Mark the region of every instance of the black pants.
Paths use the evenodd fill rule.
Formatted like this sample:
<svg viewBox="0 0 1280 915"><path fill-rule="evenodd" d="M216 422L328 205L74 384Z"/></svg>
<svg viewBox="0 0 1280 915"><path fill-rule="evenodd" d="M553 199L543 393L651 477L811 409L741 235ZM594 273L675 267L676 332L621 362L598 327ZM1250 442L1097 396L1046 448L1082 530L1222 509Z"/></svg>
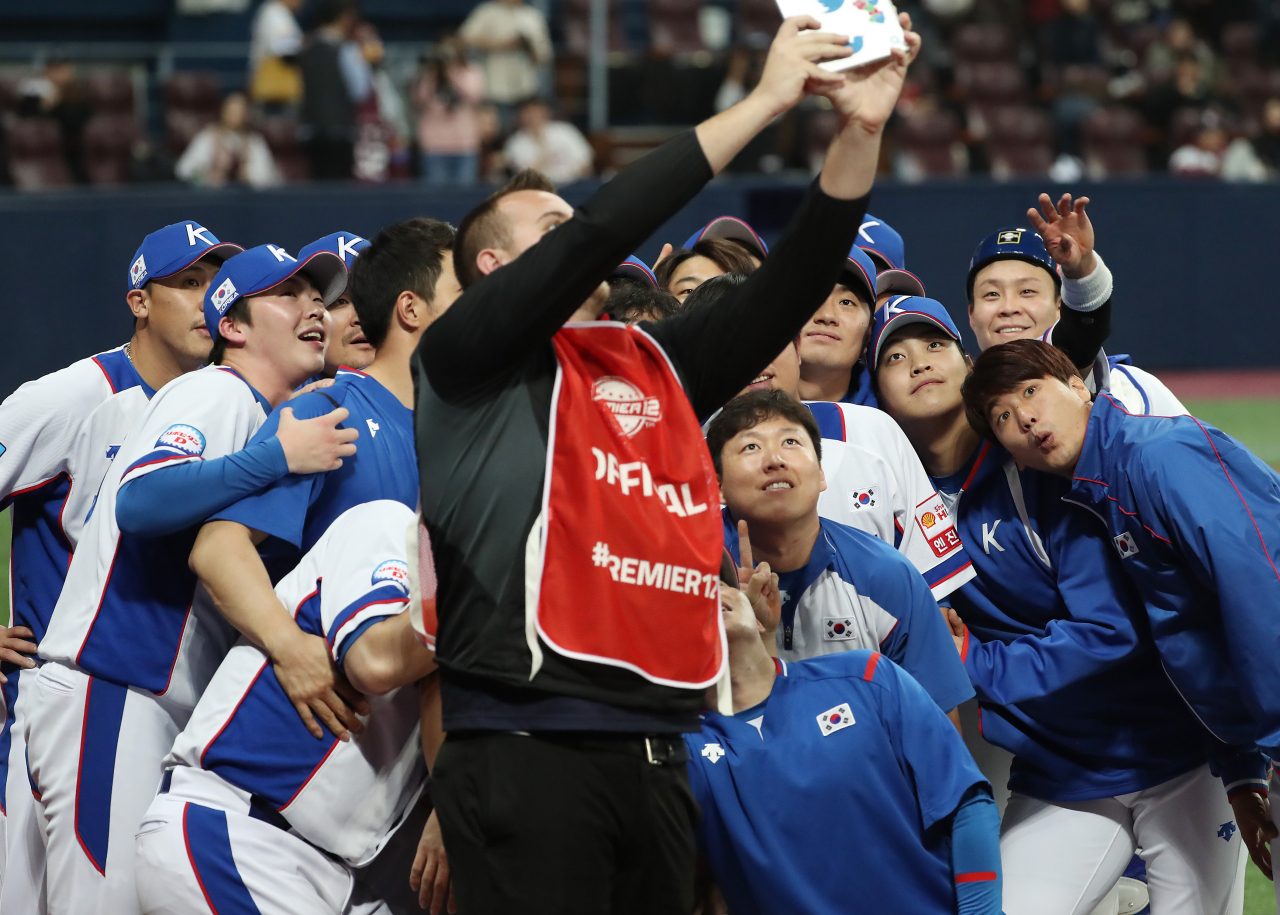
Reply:
<svg viewBox="0 0 1280 915"><path fill-rule="evenodd" d="M461 915L689 915L694 903L695 829L699 815L683 762L654 766L644 756L609 748L607 739L582 743L567 737L520 736L497 731L463 735L450 734L438 754L430 790L440 821Z"/></svg>

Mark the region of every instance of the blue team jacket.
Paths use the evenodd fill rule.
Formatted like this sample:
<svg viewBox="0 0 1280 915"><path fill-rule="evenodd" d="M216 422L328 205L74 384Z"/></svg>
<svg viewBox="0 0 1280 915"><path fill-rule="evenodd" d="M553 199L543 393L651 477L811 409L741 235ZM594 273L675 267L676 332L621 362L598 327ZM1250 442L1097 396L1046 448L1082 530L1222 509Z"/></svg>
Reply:
<svg viewBox="0 0 1280 915"><path fill-rule="evenodd" d="M1194 417L1131 416L1107 394L1101 394L1093 406L1081 454L1067 498L1102 518L1120 563L1140 592L1162 663L1171 680L1205 726L1223 741L1238 747L1254 743L1274 760L1280 751L1280 476L1234 439Z"/></svg>
<svg viewBox="0 0 1280 915"><path fill-rule="evenodd" d="M1066 480L1016 468L1004 449L986 442L979 450L957 506L957 525L977 575L949 598L971 631L964 664L980 700L982 734L987 740L1015 754L1009 788L1022 794L1058 802L1110 797L1156 786L1206 762L1205 735L1169 683L1145 627L1143 604L1111 553L1111 546L1096 520L1061 501L1071 486ZM1016 475L1024 511L1016 503L1010 471Z"/></svg>

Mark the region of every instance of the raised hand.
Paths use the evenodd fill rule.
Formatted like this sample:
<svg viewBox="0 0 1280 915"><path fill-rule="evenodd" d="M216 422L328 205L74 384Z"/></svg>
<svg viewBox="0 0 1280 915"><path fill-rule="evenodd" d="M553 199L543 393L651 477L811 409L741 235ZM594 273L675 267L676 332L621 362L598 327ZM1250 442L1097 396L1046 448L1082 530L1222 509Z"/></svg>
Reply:
<svg viewBox="0 0 1280 915"><path fill-rule="evenodd" d="M738 569L739 585L750 602L757 619L766 631L766 644L770 644L770 639L780 623L781 613L781 595L778 575L772 572L767 562L754 565L747 523L744 519L738 522L739 545L741 564Z"/></svg>
<svg viewBox="0 0 1280 915"><path fill-rule="evenodd" d="M774 116L789 110L806 94L828 89L832 90L844 80L843 74L830 72L819 67L819 62L851 56L848 36L817 31L821 24L811 16L797 16L784 20L772 43L758 84L750 95L765 102Z"/></svg>
<svg viewBox="0 0 1280 915"><path fill-rule="evenodd" d="M893 49L890 57L835 74L840 77L839 82L815 82L807 87L809 92L827 97L839 115L842 131L856 125L868 133L876 133L883 127L893 112L902 89L908 67L918 54L921 43L920 35L911 31L911 19L907 13L899 13L899 22L903 26L907 50Z"/></svg>
<svg viewBox="0 0 1280 915"><path fill-rule="evenodd" d="M1095 239L1094 230L1085 209L1090 199L1082 196L1073 202L1071 193L1063 193L1056 208L1046 192L1039 196L1040 212L1031 207L1027 212L1032 225L1044 241L1048 253L1060 265L1064 276L1074 279L1080 279L1091 274L1096 266L1094 254Z"/></svg>

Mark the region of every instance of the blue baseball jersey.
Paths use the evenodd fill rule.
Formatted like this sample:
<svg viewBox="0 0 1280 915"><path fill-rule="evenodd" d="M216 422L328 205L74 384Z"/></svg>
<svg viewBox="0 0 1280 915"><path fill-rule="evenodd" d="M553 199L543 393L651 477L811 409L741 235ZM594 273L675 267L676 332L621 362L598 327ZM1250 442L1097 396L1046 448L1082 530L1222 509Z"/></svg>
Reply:
<svg viewBox="0 0 1280 915"><path fill-rule="evenodd" d="M274 571L288 571L304 553L311 549L338 516L356 505L388 498L415 509L418 498L418 475L412 409L405 406L379 382L362 372L345 368L338 371L332 386L294 398L275 410L260 429L254 443L276 435L281 409L291 408L298 420L325 415L341 405L351 413L340 427L357 429L356 455L344 458L342 468L322 474L289 474L273 484L215 514L214 519L235 521L276 539L265 543L263 549Z"/></svg>
<svg viewBox="0 0 1280 915"><path fill-rule="evenodd" d="M849 388L839 402L875 408L879 406L872 387L870 374L867 370L863 360L859 360L854 366L851 372Z"/></svg>
<svg viewBox="0 0 1280 915"><path fill-rule="evenodd" d="M924 579L906 557L876 537L859 530L822 518L821 529L806 566L778 574L782 598L782 620L777 633L778 656L794 662L816 656L866 649L878 650L912 675L943 710L951 710L974 695L948 627ZM737 538L725 508L727 546L737 560Z"/></svg>
<svg viewBox="0 0 1280 915"><path fill-rule="evenodd" d="M730 717L708 711L700 733L686 735L690 786L703 814L696 834L733 915L830 913L854 911L952 915L957 904L950 850L950 819L971 786L986 784L958 733L918 683L879 653L861 650L799 662L778 661L779 672L767 701Z"/></svg>
<svg viewBox="0 0 1280 915"><path fill-rule="evenodd" d="M971 632L964 663L980 700L982 736L1015 754L1008 787L1021 794L1058 802L1110 797L1153 787L1206 762L1205 735L1166 678L1145 627L1143 607L1096 520L1061 501L1069 488L1068 481L1027 470L1019 472L1006 451L984 442L970 463L955 512L962 539L968 544L977 577L949 597Z"/></svg>
<svg viewBox="0 0 1280 915"><path fill-rule="evenodd" d="M1119 562L1142 596L1153 636L1170 679L1200 719L1219 739L1234 746L1256 744L1273 759L1280 756L1280 570L1280 475L1231 437L1191 416L1133 416L1105 393L1093 405L1081 454L1067 498L1102 518Z"/></svg>

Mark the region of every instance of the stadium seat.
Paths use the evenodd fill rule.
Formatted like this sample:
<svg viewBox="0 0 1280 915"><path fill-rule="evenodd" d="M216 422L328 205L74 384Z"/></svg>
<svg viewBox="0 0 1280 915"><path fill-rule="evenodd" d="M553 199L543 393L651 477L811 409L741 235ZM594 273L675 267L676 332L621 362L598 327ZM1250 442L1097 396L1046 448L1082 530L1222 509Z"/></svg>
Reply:
<svg viewBox="0 0 1280 915"><path fill-rule="evenodd" d="M752 47L764 48L769 46L782 22L782 17L775 0L737 0L737 43Z"/></svg>
<svg viewBox="0 0 1280 915"><path fill-rule="evenodd" d="M83 137L84 167L91 183L97 185L121 184L129 180L134 144L140 136L139 126L131 113L123 114L96 114L86 125Z"/></svg>
<svg viewBox="0 0 1280 915"><path fill-rule="evenodd" d="M9 118L6 123L9 152L9 169L14 185L22 191L69 186L72 182L62 151L62 137L60 125L52 118L39 117L35 118Z"/></svg>
<svg viewBox="0 0 1280 915"><path fill-rule="evenodd" d="M1026 94L1025 80L1022 70L1016 63L1005 61L963 62L956 67L955 78L956 84L968 101L978 104L1008 104L1024 101Z"/></svg>
<svg viewBox="0 0 1280 915"><path fill-rule="evenodd" d="M1093 112L1082 125L1083 150L1087 171L1091 178L1100 179L1108 176L1142 174L1148 169L1144 146L1144 122L1136 112L1129 108L1117 106L1099 109Z"/></svg>
<svg viewBox="0 0 1280 915"><path fill-rule="evenodd" d="M953 51L958 61L985 62L1012 61L1016 55L1016 48L1009 30L1002 25L996 24L968 24L956 30L951 43Z"/></svg>
<svg viewBox="0 0 1280 915"><path fill-rule="evenodd" d="M581 57L587 57L590 47L591 24L590 20L591 0L566 0L562 6L563 14L562 19L566 51L570 54ZM625 51L629 48L623 29L621 6L618 0L608 0L608 28L607 32L608 50L612 52Z"/></svg>
<svg viewBox="0 0 1280 915"><path fill-rule="evenodd" d="M0 80L0 111L11 111L16 107L18 100L18 87L24 77L18 76L2 76Z"/></svg>
<svg viewBox="0 0 1280 915"><path fill-rule="evenodd" d="M1242 66L1252 64L1255 60L1257 40L1257 28L1255 23L1249 22L1228 23L1223 29L1221 39L1222 49L1228 69L1234 73Z"/></svg>
<svg viewBox="0 0 1280 915"><path fill-rule="evenodd" d="M164 88L164 103L168 112L176 111L206 113L216 117L220 108L222 96L219 78L215 73L199 71L176 71L168 79Z"/></svg>
<svg viewBox="0 0 1280 915"><path fill-rule="evenodd" d="M166 141L169 151L175 156L180 156L185 150L197 133L206 126L217 121L217 113L182 110L167 110L165 117L166 127Z"/></svg>
<svg viewBox="0 0 1280 915"><path fill-rule="evenodd" d="M1047 114L1037 109L1025 106L1010 106L992 110L986 117L987 132L985 145L993 177L998 180L1006 180L1012 177L1042 175L1047 173L1054 160L1052 129Z"/></svg>
<svg viewBox="0 0 1280 915"><path fill-rule="evenodd" d="M107 71L90 74L84 81L87 98L96 114L134 115L135 111L133 80L128 73L121 71Z"/></svg>
<svg viewBox="0 0 1280 915"><path fill-rule="evenodd" d="M701 0L649 0L649 20L652 52L658 56L669 56L675 54L686 54L704 50L699 25L699 10L702 5Z"/></svg>
<svg viewBox="0 0 1280 915"><path fill-rule="evenodd" d="M298 139L298 125L296 121L282 118L264 118L253 125L263 136L284 179L288 182L303 182L309 180L308 164L304 149Z"/></svg>
<svg viewBox="0 0 1280 915"><path fill-rule="evenodd" d="M961 129L956 117L947 111L917 111L899 120L894 133L894 141L896 145L896 169L903 180L922 180L927 177L956 176L965 174L968 169L968 151L961 140Z"/></svg>

